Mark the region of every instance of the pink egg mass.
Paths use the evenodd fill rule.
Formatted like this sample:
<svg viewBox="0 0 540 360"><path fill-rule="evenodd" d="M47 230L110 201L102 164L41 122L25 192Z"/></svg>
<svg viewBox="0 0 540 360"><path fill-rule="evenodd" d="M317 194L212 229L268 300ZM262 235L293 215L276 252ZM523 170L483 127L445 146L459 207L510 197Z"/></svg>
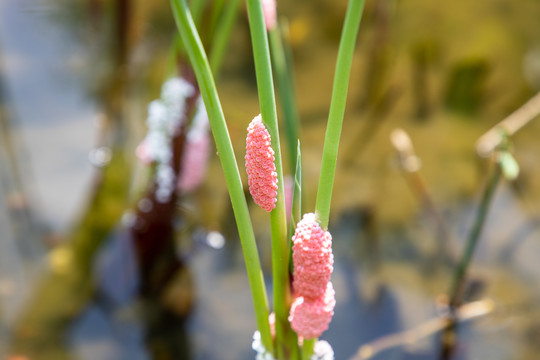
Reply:
<svg viewBox="0 0 540 360"><path fill-rule="evenodd" d="M330 279L333 268L332 238L329 232L323 230L318 223L314 213L307 213L297 225L293 239L293 256L294 272L293 287L295 295L311 299L316 299L323 295L326 290L326 286Z"/></svg>
<svg viewBox="0 0 540 360"><path fill-rule="evenodd" d="M246 141L246 147L245 164L248 177L249 190L255 202L265 210L269 212L276 206L278 183L276 169L274 162L274 152L271 146L271 138L269 133L262 121L261 116L257 115L249 125Z"/></svg>
<svg viewBox="0 0 540 360"><path fill-rule="evenodd" d="M293 303L290 311L289 320L293 329L297 334L305 339L310 339L319 337L328 327L333 315L333 311L336 303L335 298L335 292L331 282L328 282L324 295L313 301L311 301L301 296L296 298Z"/></svg>

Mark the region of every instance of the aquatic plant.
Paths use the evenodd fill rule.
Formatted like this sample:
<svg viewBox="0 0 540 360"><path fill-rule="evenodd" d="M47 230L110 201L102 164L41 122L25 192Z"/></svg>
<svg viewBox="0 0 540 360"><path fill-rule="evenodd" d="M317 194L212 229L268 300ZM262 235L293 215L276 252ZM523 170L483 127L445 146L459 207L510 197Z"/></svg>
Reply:
<svg viewBox="0 0 540 360"><path fill-rule="evenodd" d="M289 282L290 241L287 236L287 226L281 153L270 53L267 30L272 28L274 7L257 0L248 0L247 5L261 115L255 118L248 130L246 165L250 189L255 201L271 214L273 290L275 319L275 337L270 329L268 303L253 230L238 168L211 69L188 7L185 0L171 0L173 12L180 35L194 71L208 112L210 123L222 165L238 228L254 303L258 331L253 340L258 359L310 359L317 344L317 337L328 327L335 303L333 287L329 281L333 262L331 250L331 236L325 230L328 226L332 189L353 53L364 4L363 0L351 0L348 8L338 55L327 130L325 138L315 213L306 215L304 222L299 224L297 240L300 247L300 239L310 231L317 235L312 238L322 240L322 244L313 244L314 254L297 252L294 267L297 279L295 283L300 290L291 311L292 297ZM320 275L321 279L316 289L308 290L307 282ZM318 261L317 257L326 259L321 268L308 266L308 261ZM301 331L297 334L305 338L300 351L298 338L293 329ZM322 271L318 276L300 269Z"/></svg>

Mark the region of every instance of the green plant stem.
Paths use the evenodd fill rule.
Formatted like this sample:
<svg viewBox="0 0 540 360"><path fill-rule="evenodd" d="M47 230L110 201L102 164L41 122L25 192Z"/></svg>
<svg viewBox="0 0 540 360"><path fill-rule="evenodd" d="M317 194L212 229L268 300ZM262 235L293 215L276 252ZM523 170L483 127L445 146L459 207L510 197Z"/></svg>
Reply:
<svg viewBox="0 0 540 360"><path fill-rule="evenodd" d="M328 226L332 192L336 166L337 156L343 120L347 96L350 73L356 40L364 5L364 0L350 0L347 11L339 47L333 86L327 129L326 131L316 203L316 210L321 226L326 229Z"/></svg>
<svg viewBox="0 0 540 360"><path fill-rule="evenodd" d="M201 20L207 0L191 0L190 2L189 0L189 5L193 21L196 27L200 26L201 22Z"/></svg>
<svg viewBox="0 0 540 360"><path fill-rule="evenodd" d="M172 43L167 64L167 71L166 76L167 78L176 75L178 72L178 59L180 54L184 52L183 46L180 35L181 34L175 33Z"/></svg>
<svg viewBox="0 0 540 360"><path fill-rule="evenodd" d="M459 263L455 271L449 291L449 303L451 308L455 308L460 305L461 291L466 276L467 270L469 266L481 233L493 195L501 177L501 170L499 164L497 164L484 190L479 207L478 208L475 221L467 239L466 247Z"/></svg>
<svg viewBox="0 0 540 360"><path fill-rule="evenodd" d="M272 62L276 76L276 83L278 90L278 94L283 112L289 159L289 164L293 174L295 170L297 143L299 137L299 118L296 105L296 99L295 95L292 69L287 59L279 26L277 26L268 32L270 49L271 50Z"/></svg>
<svg viewBox="0 0 540 360"><path fill-rule="evenodd" d="M210 15L209 26L209 30L208 34L212 35L215 34L216 27L223 12L223 9L225 5L225 0L213 0Z"/></svg>
<svg viewBox="0 0 540 360"><path fill-rule="evenodd" d="M475 221L467 239L467 243L460 261L454 273L449 291L449 304L450 314L449 323L442 335L441 359L445 360L451 358L456 342L456 334L457 322L455 316L455 312L461 302L461 297L463 285L466 278L466 273L471 261L483 227L487 216L488 209L501 176L501 170L498 162L490 178L482 195L481 201L477 211Z"/></svg>
<svg viewBox="0 0 540 360"><path fill-rule="evenodd" d="M318 217L319 222L322 228L327 229L328 227L332 193L339 145L344 114L347 97L350 74L356 40L364 6L364 0L350 0L348 6L340 42L336 64L328 122L325 136L315 211ZM303 344L302 355L303 359L309 359L313 352L313 347L318 339L311 339Z"/></svg>
<svg viewBox="0 0 540 360"><path fill-rule="evenodd" d="M291 239L294 234L297 222L300 221L302 214L302 158L301 153L300 142L298 139L296 153L297 155L295 172L294 177L294 187L292 199L292 204L291 215L287 239ZM291 345L293 348L292 354L295 354L290 359L297 359L300 355L300 348L298 344L298 339L297 334L293 331L290 332L291 341ZM288 240L289 262L289 274L293 274L293 267L292 250L293 242Z"/></svg>
<svg viewBox="0 0 540 360"><path fill-rule="evenodd" d="M225 51L236 17L238 13L239 5L241 4L241 0L229 0L226 8L220 20L212 37L212 42L210 54L210 66L214 74L219 74Z"/></svg>
<svg viewBox="0 0 540 360"><path fill-rule="evenodd" d="M290 223L290 232L288 238L292 238L294 234L297 223L301 220L302 212L302 158L300 144L300 140L297 143L297 148L296 152L297 156L296 163L296 169L294 175L294 185L291 216ZM292 240L289 245L292 246Z"/></svg>
<svg viewBox="0 0 540 360"><path fill-rule="evenodd" d="M197 79L208 114L210 123L229 192L243 250L255 311L257 326L261 334L261 340L266 349L273 354L273 346L268 319L269 313L267 297L259 257L252 225L246 200L244 195L242 183L224 116L208 61L185 0L171 0L174 17Z"/></svg>
<svg viewBox="0 0 540 360"><path fill-rule="evenodd" d="M278 190L276 206L271 212L272 261L273 275L274 308L276 319L276 343L277 355L279 359L287 359L295 355L290 353L294 347L294 337L288 321L289 306L291 299L288 268L289 250L287 235L287 228L283 184L283 175L279 135L271 65L269 47L261 0L247 0L247 5L255 68L260 106L262 119L271 136L271 144L275 154L275 163L278 181Z"/></svg>
<svg viewBox="0 0 540 360"><path fill-rule="evenodd" d="M317 338L313 338L315 339L304 339L303 343L302 352L302 360L309 360L311 357L313 353L315 344L317 342Z"/></svg>

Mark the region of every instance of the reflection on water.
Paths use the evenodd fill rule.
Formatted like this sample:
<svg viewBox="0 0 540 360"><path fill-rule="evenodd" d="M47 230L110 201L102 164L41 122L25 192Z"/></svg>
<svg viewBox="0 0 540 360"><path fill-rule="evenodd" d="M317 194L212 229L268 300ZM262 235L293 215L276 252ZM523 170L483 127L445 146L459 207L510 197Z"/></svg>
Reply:
<svg viewBox="0 0 540 360"><path fill-rule="evenodd" d="M108 7L99 1L60 2L56 7L44 2L5 0L0 5L0 230L0 357L61 359L252 359L251 340L255 324L246 274L218 159L213 156L206 182L198 191L161 205L144 186L145 170L135 165L134 147L143 137L146 103L155 98L163 81L173 26L166 6L123 0ZM451 272L474 220L479 194L488 171L485 160L479 160L473 151L476 139L536 92L535 50L540 40L536 27L540 6L533 0L486 2L458 1L443 7L427 0L414 2L368 2L354 68L336 181L331 225L336 263L333 279L337 300L334 320L323 337L333 345L337 359L359 358L359 347L421 325L441 315L441 297L449 288ZM473 263L466 294L469 301L489 299L496 304L492 312L459 325L459 342L453 358L534 359L540 348L538 241L539 234L538 123L533 123L512 138L521 173L517 181L499 185ZM305 3L282 3L278 10L289 18L302 126L306 210L313 208L343 4L322 0ZM239 160L247 122L259 111L252 74L245 18L235 28L219 89ZM397 127L407 129L422 165L417 173L432 204L427 203L400 170L388 136ZM438 359L441 333L434 331L411 343L404 341L372 355L374 359ZM253 207L252 212L265 273L270 275L268 215ZM440 225L429 206L436 208L448 232L447 257L441 256Z"/></svg>

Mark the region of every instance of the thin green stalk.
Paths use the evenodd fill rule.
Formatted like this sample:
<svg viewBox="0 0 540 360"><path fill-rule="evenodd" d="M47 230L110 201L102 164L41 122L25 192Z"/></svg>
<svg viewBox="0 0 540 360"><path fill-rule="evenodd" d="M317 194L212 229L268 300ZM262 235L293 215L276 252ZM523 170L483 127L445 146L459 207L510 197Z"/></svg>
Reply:
<svg viewBox="0 0 540 360"><path fill-rule="evenodd" d="M294 176L294 187L292 200L291 219L290 217L289 231L287 239L291 239L294 234L297 222L300 221L302 214L302 158L301 154L300 141L297 141L297 148L296 152L297 156L296 163L296 168ZM290 359L295 359L299 356L300 350L298 343L298 338L295 332L291 330L291 346L293 346L292 353L296 356ZM292 250L293 242L288 240L289 252L289 273L293 274L293 269Z"/></svg>
<svg viewBox="0 0 540 360"><path fill-rule="evenodd" d="M270 134L272 146L275 153L275 163L278 181L278 190L276 207L271 212L271 225L274 302L274 309L276 317L276 341L277 355L279 359L288 359L291 355L291 351L294 347L294 337L288 321L290 298L289 272L288 271L289 249L287 235L287 228L283 184L282 162L272 74L268 40L264 19L261 0L247 0L247 5L255 68L262 120Z"/></svg>
<svg viewBox="0 0 540 360"><path fill-rule="evenodd" d="M180 54L184 51L183 46L180 35L177 33L175 33L173 39L170 51L169 52L169 56L167 64L167 71L166 76L169 77L178 74L178 59Z"/></svg>
<svg viewBox="0 0 540 360"><path fill-rule="evenodd" d="M297 141L297 148L296 152L297 156L296 163L296 168L294 176L294 186L293 195L291 216L290 223L290 233L288 238L292 238L297 224L301 219L302 213L302 158L301 154L300 141ZM292 240L289 245L292 246Z"/></svg>
<svg viewBox="0 0 540 360"><path fill-rule="evenodd" d="M207 0L191 0L190 2L189 0L189 5L193 21L196 27L200 26L201 22L201 20Z"/></svg>
<svg viewBox="0 0 540 360"><path fill-rule="evenodd" d="M197 79L208 114L210 123L227 184L243 250L255 311L256 319L262 342L266 349L273 353L273 346L268 319L269 313L267 297L255 238L241 179L237 165L234 152L210 67L200 39L190 14L185 0L171 0L174 17Z"/></svg>
<svg viewBox="0 0 540 360"><path fill-rule="evenodd" d="M278 90L278 94L283 111L283 115L285 127L285 131L288 147L289 163L293 174L295 169L297 142L299 138L299 118L296 105L293 77L293 73L290 64L288 63L279 26L277 26L269 31L269 41L272 59L272 63L276 76L276 83Z"/></svg>
<svg viewBox="0 0 540 360"><path fill-rule="evenodd" d="M323 228L327 228L328 226L332 192L340 137L347 96L350 72L358 30L363 11L364 4L364 0L350 0L348 7L340 42L336 66L327 128L325 138L317 196L316 205L316 213Z"/></svg>
<svg viewBox="0 0 540 360"><path fill-rule="evenodd" d="M339 145L341 132L347 97L350 74L356 41L364 6L364 0L350 0L348 6L340 42L337 59L328 122L325 137L319 182L315 210L322 228L327 229L328 227L332 193ZM308 359L312 355L314 345L318 339L311 339L305 342L302 351L302 359Z"/></svg>
<svg viewBox="0 0 540 360"><path fill-rule="evenodd" d="M225 5L225 0L213 0L211 10L209 24L209 30L208 34L214 34L215 32L216 27L223 12L223 9Z"/></svg>
<svg viewBox="0 0 540 360"><path fill-rule="evenodd" d="M309 360L311 357L313 353L315 344L317 342L317 338L313 338L315 339L304 339L302 350L302 360Z"/></svg>
<svg viewBox="0 0 540 360"><path fill-rule="evenodd" d="M219 74L225 51L238 11L241 0L230 0L222 16L212 37L212 45L210 53L210 65L214 74Z"/></svg>
<svg viewBox="0 0 540 360"><path fill-rule="evenodd" d="M493 195L501 177L501 170L499 164L496 164L496 166L491 177L484 190L480 204L477 212L475 221L467 240L466 247L459 263L455 271L449 292L450 305L452 308L459 307L461 291L465 277L481 233Z"/></svg>
<svg viewBox="0 0 540 360"><path fill-rule="evenodd" d="M480 204L478 208L474 224L469 234L465 248L459 264L454 273L449 291L449 306L451 317L448 325L445 329L442 335L443 345L441 349L441 359L450 359L456 342L456 333L457 323L454 316L457 308L460 304L463 285L471 261L483 227L486 219L488 210L496 188L501 178L501 171L500 164L497 163L492 175L487 184L484 190Z"/></svg>

